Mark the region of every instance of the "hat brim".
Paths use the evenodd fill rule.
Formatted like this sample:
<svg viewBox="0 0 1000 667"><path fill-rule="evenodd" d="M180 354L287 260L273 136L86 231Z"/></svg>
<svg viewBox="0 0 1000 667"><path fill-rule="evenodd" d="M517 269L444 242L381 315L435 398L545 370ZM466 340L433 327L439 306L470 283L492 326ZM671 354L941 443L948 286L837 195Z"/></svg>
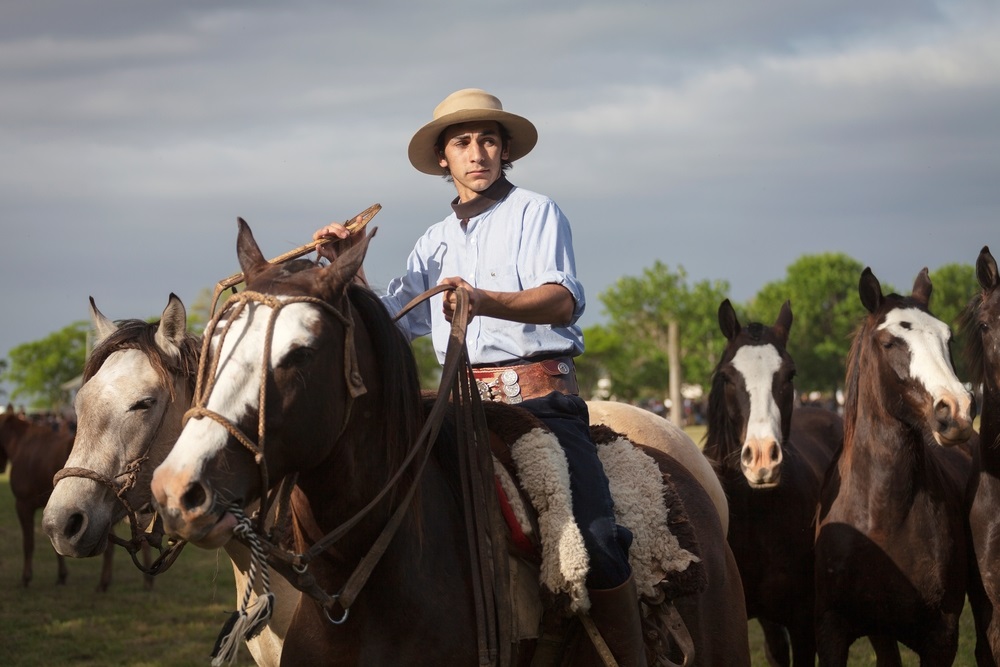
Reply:
<svg viewBox="0 0 1000 667"><path fill-rule="evenodd" d="M411 163L418 171L431 175L440 175L444 173L434 149L439 136L448 126L475 121L496 121L502 124L511 137L508 149L508 159L512 162L525 156L532 150L537 141L537 130L531 122L520 116L496 109L465 109L445 115L430 122L417 131L411 140L408 149L408 156Z"/></svg>

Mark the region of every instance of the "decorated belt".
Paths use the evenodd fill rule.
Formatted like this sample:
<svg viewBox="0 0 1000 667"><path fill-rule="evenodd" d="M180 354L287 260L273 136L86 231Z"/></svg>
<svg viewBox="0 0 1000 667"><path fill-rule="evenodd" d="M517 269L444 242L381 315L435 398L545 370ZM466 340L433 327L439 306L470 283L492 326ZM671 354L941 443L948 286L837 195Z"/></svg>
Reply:
<svg viewBox="0 0 1000 667"><path fill-rule="evenodd" d="M527 364L497 367L481 367L472 369L478 389L483 400L517 404L525 399L543 396L555 391L566 394L579 394L574 363L572 357L562 357Z"/></svg>

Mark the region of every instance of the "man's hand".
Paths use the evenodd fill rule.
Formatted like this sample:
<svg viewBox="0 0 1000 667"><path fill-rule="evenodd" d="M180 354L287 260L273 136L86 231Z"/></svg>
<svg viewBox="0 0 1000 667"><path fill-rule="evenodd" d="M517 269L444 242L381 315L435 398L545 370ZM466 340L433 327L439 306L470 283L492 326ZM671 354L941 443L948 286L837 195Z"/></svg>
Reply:
<svg viewBox="0 0 1000 667"><path fill-rule="evenodd" d="M442 279L439 284L465 289L469 296L468 301L469 310L467 320L470 321L479 314L479 307L482 301L482 291L475 288L470 284L461 278L456 277ZM446 321L451 323L455 314L455 310L457 303L457 298L454 290L443 293L443 311Z"/></svg>
<svg viewBox="0 0 1000 667"><path fill-rule="evenodd" d="M528 324L544 324L563 326L570 322L575 303L571 293L563 286L556 284L546 284L516 292L497 292L475 288L460 277L451 277L440 280L439 284L465 288L469 295L469 320L478 316L485 316ZM454 292L445 292L443 299L443 312L447 321L451 322L454 315L456 300Z"/></svg>
<svg viewBox="0 0 1000 667"><path fill-rule="evenodd" d="M364 214L359 214L356 218L347 224L335 222L318 229L313 236L314 241L329 237L330 242L317 246L316 250L318 255L327 259L331 262L335 260L340 251L351 247L363 237L361 232L353 236L346 225L351 224L360 224ZM345 243L341 242L346 239L353 239Z"/></svg>

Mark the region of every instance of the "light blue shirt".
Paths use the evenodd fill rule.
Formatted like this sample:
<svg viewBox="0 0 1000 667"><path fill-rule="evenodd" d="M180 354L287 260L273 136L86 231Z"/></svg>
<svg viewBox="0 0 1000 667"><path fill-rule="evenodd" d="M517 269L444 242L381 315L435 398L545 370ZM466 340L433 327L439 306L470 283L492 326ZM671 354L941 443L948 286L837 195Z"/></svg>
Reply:
<svg viewBox="0 0 1000 667"><path fill-rule="evenodd" d="M568 326L526 324L482 316L473 319L467 327L467 345L471 364L497 364L535 357L557 355L578 356L584 349L582 330L576 323L586 308L584 290L576 275L570 223L557 205L547 197L515 186L505 198L478 216L469 219L465 229L455 214L430 227L418 241L408 257L406 273L390 282L382 301L391 314L396 314L410 301L448 277L461 277L476 288L504 292L516 292L550 283L561 285L570 291L576 303L571 322ZM439 362L443 363L451 326L444 318L441 294L412 309L398 324L410 340L430 333Z"/></svg>

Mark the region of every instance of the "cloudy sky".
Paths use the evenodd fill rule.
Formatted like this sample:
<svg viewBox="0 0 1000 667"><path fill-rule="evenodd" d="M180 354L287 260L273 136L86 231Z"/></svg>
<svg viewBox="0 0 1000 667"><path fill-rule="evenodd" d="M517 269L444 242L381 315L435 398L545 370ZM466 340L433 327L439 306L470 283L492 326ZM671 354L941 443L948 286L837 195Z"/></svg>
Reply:
<svg viewBox="0 0 1000 667"><path fill-rule="evenodd" d="M510 174L511 181L555 198L573 223L579 273L589 292L586 326L603 321L599 294L621 276L638 275L657 260L686 269L692 279L728 280L734 300L746 300L803 254L844 251L896 286L908 286L921 267L973 262L984 243L1000 248L1000 5L993 0L821 0L727 0L458 2L437 0L241 1L22 0L0 4L0 359L11 349L86 318L89 295L110 318L158 316L172 291L188 302L235 270L236 216L247 219L266 255L275 256L309 241L313 230L331 220L344 220L376 201L384 206L365 268L372 283L382 287L399 272L419 232L448 213L453 186L413 170L406 157L407 142L445 95L462 87L484 87L539 127L539 145Z"/></svg>

